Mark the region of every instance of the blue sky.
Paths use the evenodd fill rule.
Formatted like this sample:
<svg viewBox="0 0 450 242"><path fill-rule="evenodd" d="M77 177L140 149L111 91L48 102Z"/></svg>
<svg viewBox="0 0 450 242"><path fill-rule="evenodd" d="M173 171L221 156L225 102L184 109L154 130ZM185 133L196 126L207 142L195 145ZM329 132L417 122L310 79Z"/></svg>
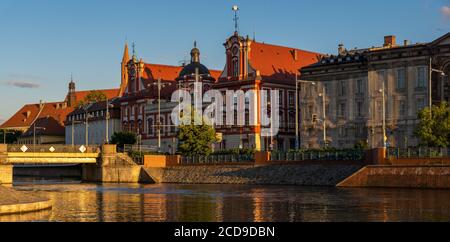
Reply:
<svg viewBox="0 0 450 242"><path fill-rule="evenodd" d="M222 69L224 65L224 41L233 31L233 14L230 7L235 4L240 5L240 31L242 35L256 36L257 41L295 47L325 53L335 53L339 43L343 42L347 48L366 47L382 44L384 35L395 34L399 41L406 39L416 42L430 41L450 31L450 0L341 0L204 0L135 0L131 2L122 0L0 0L0 6L0 113L0 122L8 118L22 105L40 101L57 101L64 98L71 72L76 80L78 90L118 87L120 80L120 64L125 40L136 43L137 54L147 62L177 65L187 57L195 39L202 53L202 62L212 69Z"/></svg>

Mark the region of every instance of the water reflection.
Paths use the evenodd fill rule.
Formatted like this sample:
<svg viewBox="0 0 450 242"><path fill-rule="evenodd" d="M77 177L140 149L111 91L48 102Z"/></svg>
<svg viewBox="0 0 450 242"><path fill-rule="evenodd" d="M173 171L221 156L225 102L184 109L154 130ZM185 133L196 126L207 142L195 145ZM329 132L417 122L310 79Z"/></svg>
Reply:
<svg viewBox="0 0 450 242"><path fill-rule="evenodd" d="M286 221L290 222L301 221L450 221L450 191L446 190L365 189L347 189L277 186L210 185L125 185L111 184L107 185L85 184L27 184L15 185L16 189L48 197L54 201L54 206L52 210L28 215L0 217L0 221L58 221L107 222L116 221L120 222L155 221L192 222L197 221L240 222L253 221L257 222Z"/></svg>

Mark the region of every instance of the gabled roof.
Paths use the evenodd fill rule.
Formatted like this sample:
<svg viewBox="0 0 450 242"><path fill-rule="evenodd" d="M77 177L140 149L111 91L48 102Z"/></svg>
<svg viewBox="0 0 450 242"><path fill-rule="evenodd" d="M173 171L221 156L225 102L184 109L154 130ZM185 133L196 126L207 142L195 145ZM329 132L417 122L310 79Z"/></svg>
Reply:
<svg viewBox="0 0 450 242"><path fill-rule="evenodd" d="M28 104L24 106L16 113L9 119L0 126L0 128L11 129L15 128L20 129L26 129L33 125L33 122L43 119L47 119L52 117L55 122L48 122L47 121L48 125L54 126L55 123L64 123L67 115L75 109L67 106L67 102L54 102L50 103L43 103L41 109L41 104ZM119 89L106 89L104 90L97 90L102 92L110 99L116 98L119 93ZM83 100L92 90L88 91L79 91L75 93L77 102ZM49 130L55 130L55 127L50 127L49 126Z"/></svg>
<svg viewBox="0 0 450 242"><path fill-rule="evenodd" d="M0 128L10 129L14 128L21 129L26 129L32 126L35 121L37 126L46 128L46 132L58 133L64 126L64 122L66 118L67 114L74 110L73 108L67 107L65 102L55 102L53 103L33 104L29 104L24 106L15 114L8 120L0 126Z"/></svg>
<svg viewBox="0 0 450 242"><path fill-rule="evenodd" d="M322 55L323 54L303 50L294 48L279 46L252 41L251 46L251 50L249 60L250 64L255 70L259 71L263 79L267 79L279 81L291 81L295 79L295 75L302 67L310 65L317 62Z"/></svg>

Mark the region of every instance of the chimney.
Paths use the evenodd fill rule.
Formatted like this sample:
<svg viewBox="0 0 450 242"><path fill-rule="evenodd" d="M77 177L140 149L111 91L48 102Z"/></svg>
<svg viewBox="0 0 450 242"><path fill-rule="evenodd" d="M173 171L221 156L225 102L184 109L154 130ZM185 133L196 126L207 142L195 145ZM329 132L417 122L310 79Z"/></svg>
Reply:
<svg viewBox="0 0 450 242"><path fill-rule="evenodd" d="M408 40L404 40L404 46L406 46L410 45L410 41Z"/></svg>
<svg viewBox="0 0 450 242"><path fill-rule="evenodd" d="M298 53L297 49L294 49L293 52L293 56L295 61L298 61Z"/></svg>
<svg viewBox="0 0 450 242"><path fill-rule="evenodd" d="M383 47L391 47L396 46L396 36L392 35L388 36L385 36L384 39L384 43Z"/></svg>

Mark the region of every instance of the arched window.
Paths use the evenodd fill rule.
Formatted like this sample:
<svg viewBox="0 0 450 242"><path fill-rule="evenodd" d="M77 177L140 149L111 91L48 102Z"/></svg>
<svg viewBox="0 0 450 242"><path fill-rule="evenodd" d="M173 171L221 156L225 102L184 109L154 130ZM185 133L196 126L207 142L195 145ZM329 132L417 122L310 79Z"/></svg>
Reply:
<svg viewBox="0 0 450 242"><path fill-rule="evenodd" d="M238 61L237 59L233 59L232 63L233 69L233 73L234 77L238 77L239 75L239 66Z"/></svg>

